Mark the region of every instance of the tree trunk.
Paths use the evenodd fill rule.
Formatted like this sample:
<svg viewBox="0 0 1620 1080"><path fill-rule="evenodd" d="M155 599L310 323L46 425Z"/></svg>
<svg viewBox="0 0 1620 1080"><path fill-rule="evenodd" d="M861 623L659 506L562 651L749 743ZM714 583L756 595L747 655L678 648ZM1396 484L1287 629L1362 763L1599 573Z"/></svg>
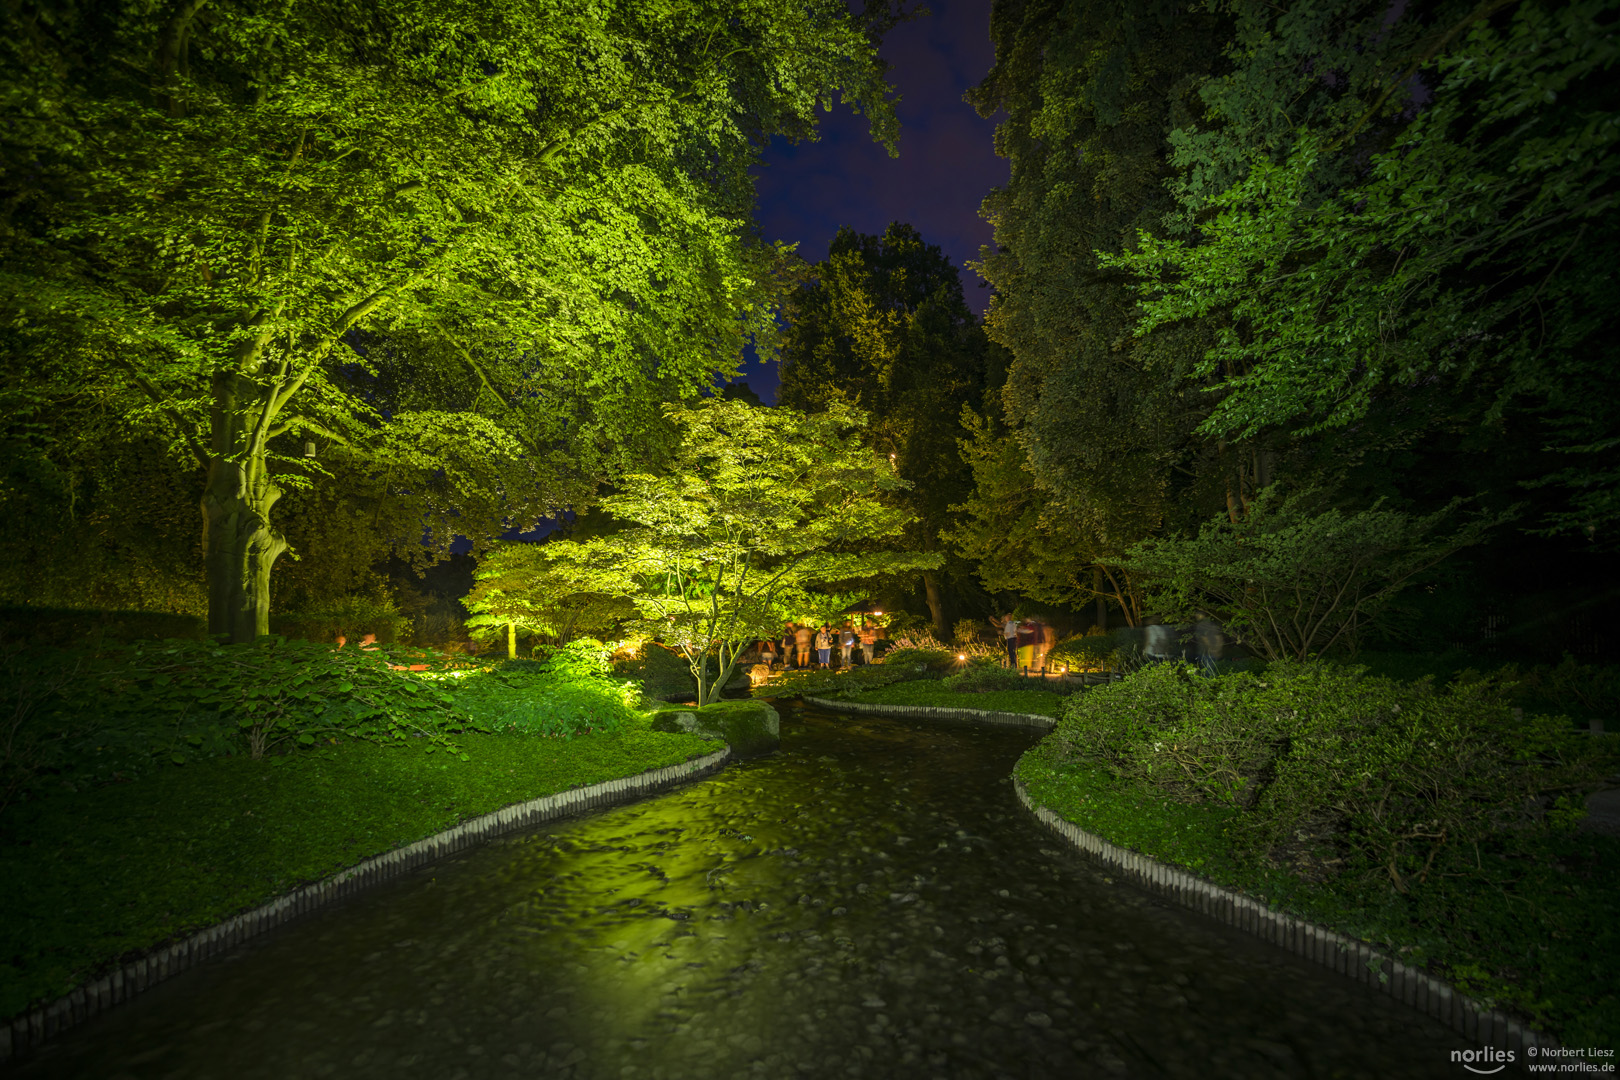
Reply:
<svg viewBox="0 0 1620 1080"><path fill-rule="evenodd" d="M507 651L509 660L516 660L516 645L515 622L508 622L507 627Z"/></svg>
<svg viewBox="0 0 1620 1080"><path fill-rule="evenodd" d="M209 634L232 643L249 643L269 632L270 575L275 559L289 547L285 539L270 523L270 512L282 491L269 480L262 441L255 439L251 415L256 397L251 384L228 374L217 379L214 386L213 435L207 478L201 504L204 526L205 567L209 600Z"/></svg>
<svg viewBox="0 0 1620 1080"><path fill-rule="evenodd" d="M1102 572L1100 567L1092 566L1092 585L1095 595L1095 624L1098 629L1106 632L1108 628L1107 621L1107 604L1106 599L1102 593Z"/></svg>
<svg viewBox="0 0 1620 1080"><path fill-rule="evenodd" d="M951 630L947 622L947 614L941 588L937 575L931 572L925 572L923 576L926 598L933 620L937 637L940 641L948 643L951 641Z"/></svg>

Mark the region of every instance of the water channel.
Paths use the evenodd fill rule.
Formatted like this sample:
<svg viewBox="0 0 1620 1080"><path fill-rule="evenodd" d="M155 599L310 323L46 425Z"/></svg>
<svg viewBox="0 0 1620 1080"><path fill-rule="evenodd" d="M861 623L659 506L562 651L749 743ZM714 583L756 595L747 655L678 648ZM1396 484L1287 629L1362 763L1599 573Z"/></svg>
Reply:
<svg viewBox="0 0 1620 1080"><path fill-rule="evenodd" d="M1462 1075L1448 1057L1463 1040L1429 1019L1276 949L1110 879L1043 829L1018 805L1007 776L1037 732L784 710L783 752L654 799L512 835L331 908L171 980L13 1064L16 1077L177 1078L409 1077L694 1080L716 1077L1425 1077Z"/></svg>

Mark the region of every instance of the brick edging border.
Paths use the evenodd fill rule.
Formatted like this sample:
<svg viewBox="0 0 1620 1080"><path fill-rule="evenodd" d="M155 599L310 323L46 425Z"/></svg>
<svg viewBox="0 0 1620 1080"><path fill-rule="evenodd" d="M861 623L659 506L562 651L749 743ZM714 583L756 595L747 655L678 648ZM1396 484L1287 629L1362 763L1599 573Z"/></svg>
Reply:
<svg viewBox="0 0 1620 1080"><path fill-rule="evenodd" d="M723 767L732 753L728 746L690 761L518 803L469 821L414 843L368 859L139 958L49 1004L41 1006L0 1025L0 1063L217 954L327 904L352 895L494 836L571 814L622 803L696 780Z"/></svg>
<svg viewBox="0 0 1620 1080"><path fill-rule="evenodd" d="M1136 884L1179 905L1200 912L1390 996L1422 1012L1481 1045L1514 1051L1522 1059L1527 1047L1556 1048L1559 1042L1469 997L1442 980L1414 968L1368 944L1319 925L1269 908L1265 903L1243 893L1214 884L1198 875L1114 844L1071 823L1032 799L1021 779L1012 778L1019 802L1042 823L1079 850L1118 870Z"/></svg>
<svg viewBox="0 0 1620 1080"><path fill-rule="evenodd" d="M823 709L939 719L967 720L1011 726L1030 727L1049 731L1056 723L1054 718L1036 714L948 708L845 701L805 696L801 698L806 703Z"/></svg>

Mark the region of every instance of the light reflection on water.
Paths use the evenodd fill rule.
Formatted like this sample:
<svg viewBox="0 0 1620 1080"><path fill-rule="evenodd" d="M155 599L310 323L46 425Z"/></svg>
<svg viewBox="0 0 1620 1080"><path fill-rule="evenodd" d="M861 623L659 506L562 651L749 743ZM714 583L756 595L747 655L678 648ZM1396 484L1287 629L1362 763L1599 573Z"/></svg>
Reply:
<svg viewBox="0 0 1620 1080"><path fill-rule="evenodd" d="M667 1078L733 1077L1450 1076L1449 1050L1465 1044L1437 1024L1258 942L1109 882L1039 828L1017 804L1006 777L1034 732L785 712L783 752L658 798L505 839L369 893L178 978L56 1042L14 1072L20 1076L288 1078L297 1076Z"/></svg>

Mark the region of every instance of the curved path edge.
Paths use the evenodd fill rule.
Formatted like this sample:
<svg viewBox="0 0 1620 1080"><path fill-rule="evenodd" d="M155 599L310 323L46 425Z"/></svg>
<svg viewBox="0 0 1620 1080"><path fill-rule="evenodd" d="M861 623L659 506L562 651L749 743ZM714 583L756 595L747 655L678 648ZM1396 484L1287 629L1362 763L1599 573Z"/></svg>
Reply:
<svg viewBox="0 0 1620 1080"><path fill-rule="evenodd" d="M166 979L286 922L474 845L490 837L572 814L632 801L701 778L722 768L731 756L730 746L700 758L519 803L467 821L424 839L371 858L147 954L49 1004L41 1006L0 1025L0 1062L82 1023Z"/></svg>
<svg viewBox="0 0 1620 1080"><path fill-rule="evenodd" d="M1559 1042L1462 993L1447 982L1405 964L1387 952L1323 926L1274 910L1252 896L1218 885L1184 869L1116 845L1077 826L1034 800L1019 778L1011 778L1019 801L1042 823L1073 846L1133 880L1138 885L1181 906L1197 911L1352 979L1424 1013L1483 1046L1513 1051L1522 1062L1529 1047L1556 1048Z"/></svg>
<svg viewBox="0 0 1620 1080"><path fill-rule="evenodd" d="M803 696L802 701L822 709L911 717L977 721L1012 726L1032 727L1049 730L1056 724L1055 719L1045 715L968 709L858 702Z"/></svg>

